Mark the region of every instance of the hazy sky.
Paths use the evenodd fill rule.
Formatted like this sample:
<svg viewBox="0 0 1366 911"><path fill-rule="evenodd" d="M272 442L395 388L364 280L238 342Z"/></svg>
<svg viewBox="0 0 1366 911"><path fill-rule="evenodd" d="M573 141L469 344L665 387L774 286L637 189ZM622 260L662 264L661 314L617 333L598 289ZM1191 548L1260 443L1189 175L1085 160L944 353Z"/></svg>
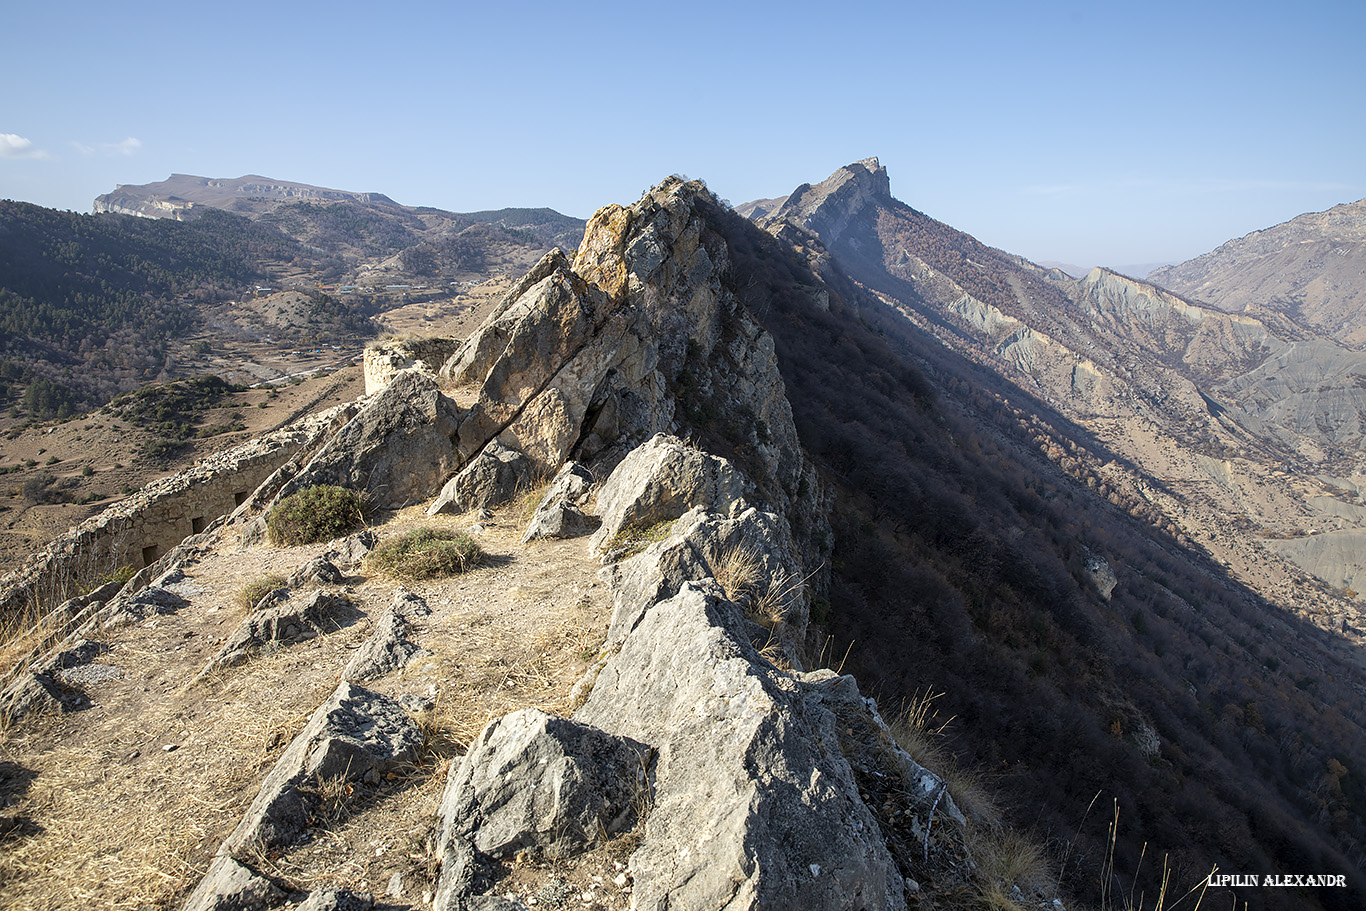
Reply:
<svg viewBox="0 0 1366 911"><path fill-rule="evenodd" d="M402 203L465 211L508 206L547 206L582 218L607 202L629 202L671 172L700 178L732 203L787 193L857 159L879 155L899 199L988 243L1033 259L1116 265L1187 259L1252 230L1366 196L1366 3L1356 0L1101 3L1025 2L774 3L440 2L106 3L7 3L0 113L0 196L81 212L117 184L157 182L175 172L217 177L254 174L358 191L380 191Z"/></svg>

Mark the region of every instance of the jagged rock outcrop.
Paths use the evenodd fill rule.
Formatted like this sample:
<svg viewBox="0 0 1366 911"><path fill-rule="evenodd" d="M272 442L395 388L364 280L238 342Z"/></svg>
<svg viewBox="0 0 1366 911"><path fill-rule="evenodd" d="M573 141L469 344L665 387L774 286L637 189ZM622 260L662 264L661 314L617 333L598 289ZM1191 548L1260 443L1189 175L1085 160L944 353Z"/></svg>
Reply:
<svg viewBox="0 0 1366 911"><path fill-rule="evenodd" d="M114 627L139 622L151 615L174 613L187 605L187 600L174 590L174 586L184 581L184 574L178 567L173 566L153 579L145 588L138 588L136 576L100 612L100 618L107 625Z"/></svg>
<svg viewBox="0 0 1366 911"><path fill-rule="evenodd" d="M327 554L323 554L314 558L302 566L288 577L286 581L287 586L291 588L315 587L325 585L336 585L344 582L344 577L339 569L329 558Z"/></svg>
<svg viewBox="0 0 1366 911"><path fill-rule="evenodd" d="M542 496L522 537L522 543L545 538L567 538L579 536L593 529L595 521L581 508L590 495L594 476L587 468L576 462L568 462L561 468Z"/></svg>
<svg viewBox="0 0 1366 911"><path fill-rule="evenodd" d="M269 883L247 864L251 852L290 844L303 830L317 807L317 787L334 779L346 783L376 782L395 766L415 759L423 741L422 733L397 701L344 681L317 710L278 760L242 820L222 844L211 866L185 905L187 911L201 911L264 907L275 898ZM261 905L235 904L232 895L244 895L243 901L260 901Z"/></svg>
<svg viewBox="0 0 1366 911"><path fill-rule="evenodd" d="M100 643L80 638L69 646L59 648L42 660L21 671L0 694L0 717L13 723L27 715L55 711L66 711L89 703L69 672L87 665L106 648Z"/></svg>
<svg viewBox="0 0 1366 911"><path fill-rule="evenodd" d="M731 287L726 243L708 223L708 207L720 206L699 184L670 179L631 207L607 206L593 217L572 266L562 252L553 251L510 291L496 311L443 366L440 374L455 384L475 388L476 398L458 432L461 452L472 456L492 438L525 454L540 471L557 470L567 459L609 467L652 435L707 421L742 428L773 497L787 499L799 488L805 467L770 338L737 300Z"/></svg>
<svg viewBox="0 0 1366 911"><path fill-rule="evenodd" d="M638 848L630 855L633 909L796 908L904 909L907 886L873 812L860 795L859 775L872 776L900 795L919 826L932 827L936 813L956 827L964 822L940 779L901 752L870 700L863 700L851 678L781 669L758 650L768 634L755 611L734 602L762 599L774 585L801 590L800 561L784 517L743 506L744 476L729 463L660 434L627 455L597 494L606 529L684 512L666 539L600 574L614 592L614 616L602 657L575 690L583 704L568 722L528 710L492 722L448 781L435 848L442 867L437 908L471 908L486 884L482 859L533 847L557 855L590 848L596 819L600 835L610 835L640 798L647 775L653 797ZM792 612L794 625L805 625L805 605L797 595ZM799 654L779 648L773 658L800 666Z"/></svg>
<svg viewBox="0 0 1366 911"><path fill-rule="evenodd" d="M748 492L749 486L741 473L727 460L701 451L674 437L660 433L634 450L618 465L598 492L598 509L602 524L593 537L593 546L599 549L609 546L615 536L628 526L645 526L677 518L696 505L723 512Z"/></svg>
<svg viewBox="0 0 1366 911"><path fill-rule="evenodd" d="M441 393L434 379L416 372L403 372L371 400L317 451L303 468L280 487L276 500L311 485L332 484L363 491L375 506L397 508L425 499L461 464L453 442L462 419L458 405Z"/></svg>
<svg viewBox="0 0 1366 911"><path fill-rule="evenodd" d="M833 245L844 233L850 222L868 205L891 200L890 179L885 169L874 156L842 168L817 185L804 184L783 200L781 204L757 216L799 222L822 238L827 245Z"/></svg>
<svg viewBox="0 0 1366 911"><path fill-rule="evenodd" d="M650 804L650 748L606 733L594 727L527 708L493 721L484 729L449 778L439 811L438 844L466 837L480 853L503 859L525 849L536 849L553 858L569 856L630 829Z"/></svg>
<svg viewBox="0 0 1366 911"><path fill-rule="evenodd" d="M377 543L377 539L373 531L365 530L348 536L334 543L322 556L338 567L352 569L360 565Z"/></svg>
<svg viewBox="0 0 1366 911"><path fill-rule="evenodd" d="M420 647L408 637L415 619L431 615L431 609L420 596L400 590L375 622L373 631L348 663L342 674L344 680L363 681L377 678L403 667L415 658L430 653Z"/></svg>
<svg viewBox="0 0 1366 911"><path fill-rule="evenodd" d="M804 641L809 609L798 554L784 520L751 507L730 516L713 514L700 505L677 519L664 540L651 545L639 554L609 566L602 574L613 593L614 611L607 638L609 647L619 643L637 626L647 610L655 604L678 594L684 583L716 578L732 601L751 608L757 616L761 601L770 613L781 614L784 638L797 643Z"/></svg>
<svg viewBox="0 0 1366 911"><path fill-rule="evenodd" d="M739 610L722 599L714 583L686 583L679 594L653 606L602 670L575 719L658 748L654 803L642 842L628 864L635 882L633 908L695 909L777 907L796 909L833 907L883 909L904 907L903 880L879 833L877 822L859 797L852 772L840 749L833 715L806 701L797 681L766 663L748 642Z"/></svg>
<svg viewBox="0 0 1366 911"><path fill-rule="evenodd" d="M532 470L531 463L522 453L505 447L494 439L457 474L446 483L427 510L427 515L435 515L443 511L462 512L481 507L494 507L511 500L528 479Z"/></svg>
<svg viewBox="0 0 1366 911"><path fill-rule="evenodd" d="M359 614L350 598L318 589L307 600L287 598L277 603L267 603L274 593L262 599L262 605L247 617L200 673L200 678L216 670L236 666L246 661L253 655L275 644L303 641L333 630Z"/></svg>

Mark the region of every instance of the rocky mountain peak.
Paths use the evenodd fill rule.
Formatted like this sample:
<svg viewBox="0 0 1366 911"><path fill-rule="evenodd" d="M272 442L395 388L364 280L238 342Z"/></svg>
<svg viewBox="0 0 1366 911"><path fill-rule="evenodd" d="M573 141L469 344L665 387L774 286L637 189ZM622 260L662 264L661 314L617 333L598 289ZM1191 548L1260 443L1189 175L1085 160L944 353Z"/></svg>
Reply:
<svg viewBox="0 0 1366 911"><path fill-rule="evenodd" d="M850 164L837 170L825 180L815 185L805 184L797 188L769 218L770 222L789 221L803 226L820 236L827 246L834 244L857 215L870 205L891 200L890 183L886 169L873 157Z"/></svg>

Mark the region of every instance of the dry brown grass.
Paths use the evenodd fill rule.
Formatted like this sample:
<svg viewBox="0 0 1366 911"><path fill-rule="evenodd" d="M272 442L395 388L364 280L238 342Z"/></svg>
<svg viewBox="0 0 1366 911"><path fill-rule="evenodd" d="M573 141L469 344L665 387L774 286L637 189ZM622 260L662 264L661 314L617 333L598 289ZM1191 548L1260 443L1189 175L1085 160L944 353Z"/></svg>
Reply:
<svg viewBox="0 0 1366 911"><path fill-rule="evenodd" d="M265 575L245 584L239 589L236 600L237 605L247 611L253 610L262 598L274 590L285 586L286 580L283 575L275 573Z"/></svg>
<svg viewBox="0 0 1366 911"><path fill-rule="evenodd" d="M941 696L930 690L918 691L888 726L896 743L919 764L940 777L957 806L971 820L989 827L1000 826L1002 813L989 788L978 773L964 767L947 748L944 733L953 718L940 720L933 704Z"/></svg>
<svg viewBox="0 0 1366 911"><path fill-rule="evenodd" d="M757 550L747 545L737 545L725 549L713 562L714 577L725 593L727 598L733 602L743 605L749 601L761 587L765 580L761 558Z"/></svg>
<svg viewBox="0 0 1366 911"><path fill-rule="evenodd" d="M983 904L993 911L1012 911L1024 907L1036 907L1039 899L1056 893L1057 884L1047 852L1036 842L1012 829L999 827L980 831L972 841L973 855L977 863L976 878Z"/></svg>
<svg viewBox="0 0 1366 911"><path fill-rule="evenodd" d="M70 907L129 909L169 907L182 893L185 885L202 873L202 843L210 831L205 821L217 819L224 808L205 803L200 796L127 771L93 749L66 747L52 751L23 802L21 811L33 822L36 833L11 840L0 855L0 905L9 908L52 909Z"/></svg>
<svg viewBox="0 0 1366 911"><path fill-rule="evenodd" d="M740 544L724 549L713 561L714 577L725 592L728 599L745 608L747 618L771 631L775 631L787 622L793 610L804 596L806 583L811 576L799 577L782 569L772 573L767 570L761 553L751 545Z"/></svg>
<svg viewBox="0 0 1366 911"><path fill-rule="evenodd" d="M523 527L531 520L539 503L548 489L553 478L545 469L537 469L531 476L519 483L510 511L512 517Z"/></svg>
<svg viewBox="0 0 1366 911"><path fill-rule="evenodd" d="M42 647L51 637L53 632L45 621L50 614L31 602L20 614L5 619L0 625L0 681L9 680L19 665L27 663L36 651Z"/></svg>

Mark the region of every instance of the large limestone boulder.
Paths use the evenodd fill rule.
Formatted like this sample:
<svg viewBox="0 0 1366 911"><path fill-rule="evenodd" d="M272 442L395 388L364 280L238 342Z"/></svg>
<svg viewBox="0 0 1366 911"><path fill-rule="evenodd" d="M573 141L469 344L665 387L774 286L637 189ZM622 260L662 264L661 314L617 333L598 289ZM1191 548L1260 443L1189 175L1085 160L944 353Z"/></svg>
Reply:
<svg viewBox="0 0 1366 911"><path fill-rule="evenodd" d="M905 908L902 877L880 834L878 823L863 801L838 737L835 713L805 695L798 683L763 660L748 642L738 609L723 600L715 583L686 583L677 595L651 608L601 671L576 720L658 748L654 807L646 822L644 838L628 864L634 879L633 908L684 911L722 908L851 909L885 910Z"/></svg>
<svg viewBox="0 0 1366 911"><path fill-rule="evenodd" d="M458 513L481 507L491 507L500 505L511 500L529 479L532 473L532 464L521 452L505 447L494 439L457 474L444 485L437 497L427 509L427 514L433 516L445 511Z"/></svg>
<svg viewBox="0 0 1366 911"><path fill-rule="evenodd" d="M439 813L438 845L443 845L452 837L468 838L477 850L494 858L508 857L523 849L537 849L550 857L566 857L631 828L649 802L648 772L652 754L646 746L607 734L594 727L527 708L495 720L485 728L458 766L452 766Z"/></svg>
<svg viewBox="0 0 1366 911"><path fill-rule="evenodd" d="M463 416L454 401L440 392L435 379L417 372L403 372L369 402L317 451L304 467L280 487L277 499L316 484L333 484L364 492L373 505L383 508L400 508L425 499L463 462L453 444Z"/></svg>
<svg viewBox="0 0 1366 911"><path fill-rule="evenodd" d="M602 524L592 539L593 546L600 550L609 546L616 535L628 526L647 526L666 520L676 519L696 505L717 511L727 511L732 503L743 498L749 488L742 474L726 460L695 448L674 437L658 434L624 458L598 492L598 509Z"/></svg>
<svg viewBox="0 0 1366 911"><path fill-rule="evenodd" d="M524 544L534 540L577 537L590 531L594 526L594 521L582 508L589 498L593 481L592 473L579 463L569 462L564 465L552 481L539 501L522 539Z"/></svg>

